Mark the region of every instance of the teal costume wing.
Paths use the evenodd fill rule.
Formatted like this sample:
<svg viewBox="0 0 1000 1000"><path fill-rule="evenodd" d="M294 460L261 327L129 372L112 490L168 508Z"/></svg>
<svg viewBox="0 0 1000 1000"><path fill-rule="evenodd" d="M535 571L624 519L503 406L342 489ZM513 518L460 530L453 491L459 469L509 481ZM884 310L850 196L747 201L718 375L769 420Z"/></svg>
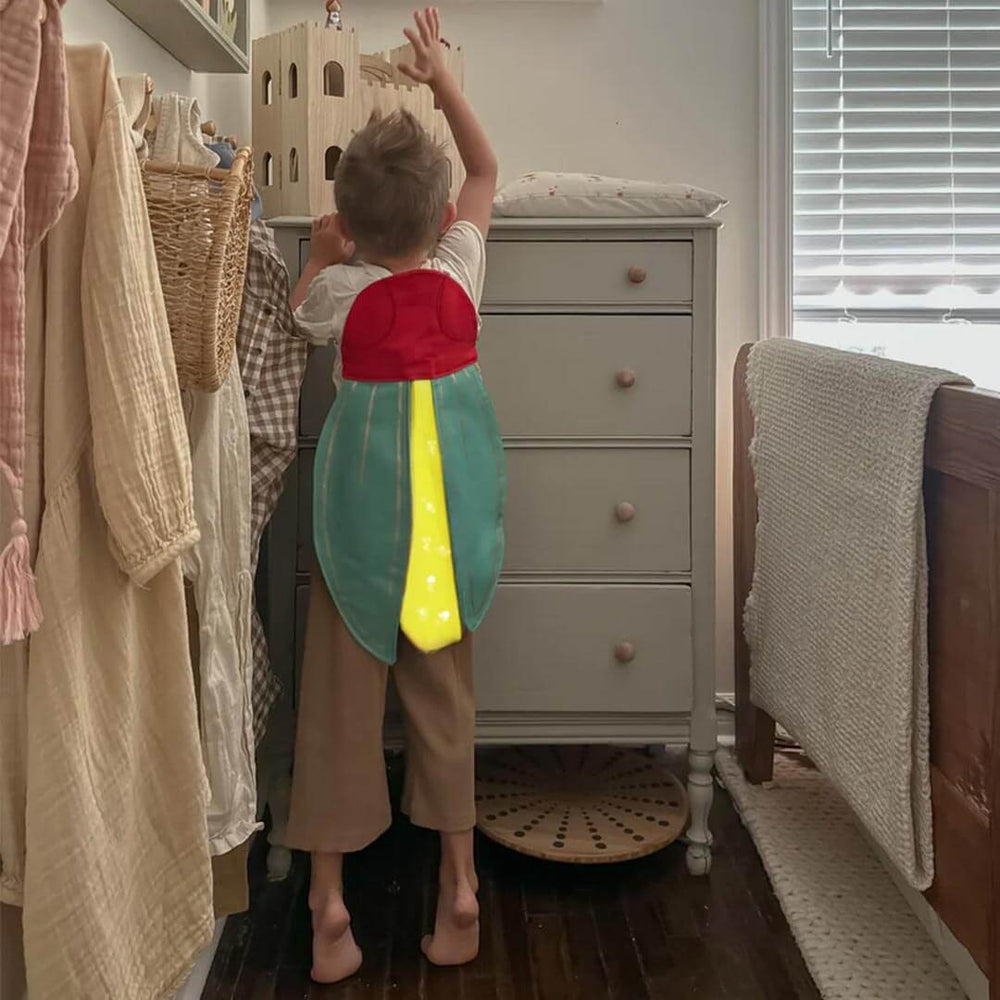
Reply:
<svg viewBox="0 0 1000 1000"><path fill-rule="evenodd" d="M355 640L380 661L391 664L395 659L411 532L409 453L410 382L346 382L336 398L318 443L314 479L314 540L318 561L338 610ZM471 631L478 627L487 612L499 577L504 545L502 517L506 488L502 443L494 413L476 365L432 381L459 606L464 626Z"/></svg>
<svg viewBox="0 0 1000 1000"><path fill-rule="evenodd" d="M330 411L318 443L314 472L313 496L314 543L318 560L330 592L343 619L356 641L382 662L395 662L396 634L385 623L399 620L410 538L409 435L409 383L368 383L344 382Z"/></svg>
<svg viewBox="0 0 1000 1000"><path fill-rule="evenodd" d="M479 627L485 617L495 592L504 555L503 510L506 494L506 478L503 448L496 417L477 366L470 366L432 383L448 510L456 585L463 624L470 632Z"/></svg>

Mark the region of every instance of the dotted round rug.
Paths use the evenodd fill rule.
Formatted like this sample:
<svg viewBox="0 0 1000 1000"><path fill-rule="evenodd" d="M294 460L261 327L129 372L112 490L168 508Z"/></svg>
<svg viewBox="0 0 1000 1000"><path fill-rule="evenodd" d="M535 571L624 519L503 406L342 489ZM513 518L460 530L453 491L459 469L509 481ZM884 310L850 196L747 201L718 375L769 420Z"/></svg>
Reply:
<svg viewBox="0 0 1000 1000"><path fill-rule="evenodd" d="M582 864L615 862L645 856L666 846L682 834L687 821L687 801L684 788L660 760L639 751L604 746L516 747L482 753L477 762L477 826L487 837L522 853L545 859Z"/></svg>

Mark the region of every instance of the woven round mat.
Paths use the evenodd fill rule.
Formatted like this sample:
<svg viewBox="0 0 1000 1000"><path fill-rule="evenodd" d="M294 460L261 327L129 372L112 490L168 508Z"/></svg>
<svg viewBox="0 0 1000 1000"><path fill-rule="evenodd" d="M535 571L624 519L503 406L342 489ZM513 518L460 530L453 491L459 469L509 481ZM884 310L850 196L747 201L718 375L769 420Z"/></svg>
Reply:
<svg viewBox="0 0 1000 1000"><path fill-rule="evenodd" d="M687 800L683 787L662 762L639 751L606 746L516 747L482 754L477 763L477 826L487 837L522 853L546 859L582 864L615 862L645 856L666 846L682 834L687 820Z"/></svg>

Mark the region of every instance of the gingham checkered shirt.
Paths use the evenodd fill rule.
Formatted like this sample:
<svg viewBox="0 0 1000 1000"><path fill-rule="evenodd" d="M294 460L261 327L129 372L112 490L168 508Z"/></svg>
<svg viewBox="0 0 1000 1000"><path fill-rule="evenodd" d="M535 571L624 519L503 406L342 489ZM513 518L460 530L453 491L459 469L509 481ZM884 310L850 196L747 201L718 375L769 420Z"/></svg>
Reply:
<svg viewBox="0 0 1000 1000"><path fill-rule="evenodd" d="M251 443L251 542L255 572L262 533L276 507L282 491L284 473L296 455L298 400L307 358L307 344L298 338L289 302L290 281L285 264L270 229L259 219L251 225L245 289L236 347L246 396ZM271 670L263 625L255 606L252 621L253 670L252 695L255 738L258 745L265 734L268 717L282 689L279 681Z"/></svg>

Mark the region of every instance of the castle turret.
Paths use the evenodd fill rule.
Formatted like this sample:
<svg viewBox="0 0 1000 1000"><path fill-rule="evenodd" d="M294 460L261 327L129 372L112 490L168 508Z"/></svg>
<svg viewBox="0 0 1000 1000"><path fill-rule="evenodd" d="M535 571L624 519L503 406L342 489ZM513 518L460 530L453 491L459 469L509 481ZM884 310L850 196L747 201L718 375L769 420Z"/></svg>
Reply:
<svg viewBox="0 0 1000 1000"><path fill-rule="evenodd" d="M256 182L262 194L265 216L316 216L334 211L333 174L340 156L353 134L367 122L373 110L383 113L401 107L411 111L436 140L445 144L451 166L453 198L463 179L461 164L442 113L436 109L430 88L414 86L395 66L413 57L408 44L383 55L361 56L355 31L330 29L307 22L253 41L253 139ZM461 85L464 69L461 49L448 49L448 65Z"/></svg>

